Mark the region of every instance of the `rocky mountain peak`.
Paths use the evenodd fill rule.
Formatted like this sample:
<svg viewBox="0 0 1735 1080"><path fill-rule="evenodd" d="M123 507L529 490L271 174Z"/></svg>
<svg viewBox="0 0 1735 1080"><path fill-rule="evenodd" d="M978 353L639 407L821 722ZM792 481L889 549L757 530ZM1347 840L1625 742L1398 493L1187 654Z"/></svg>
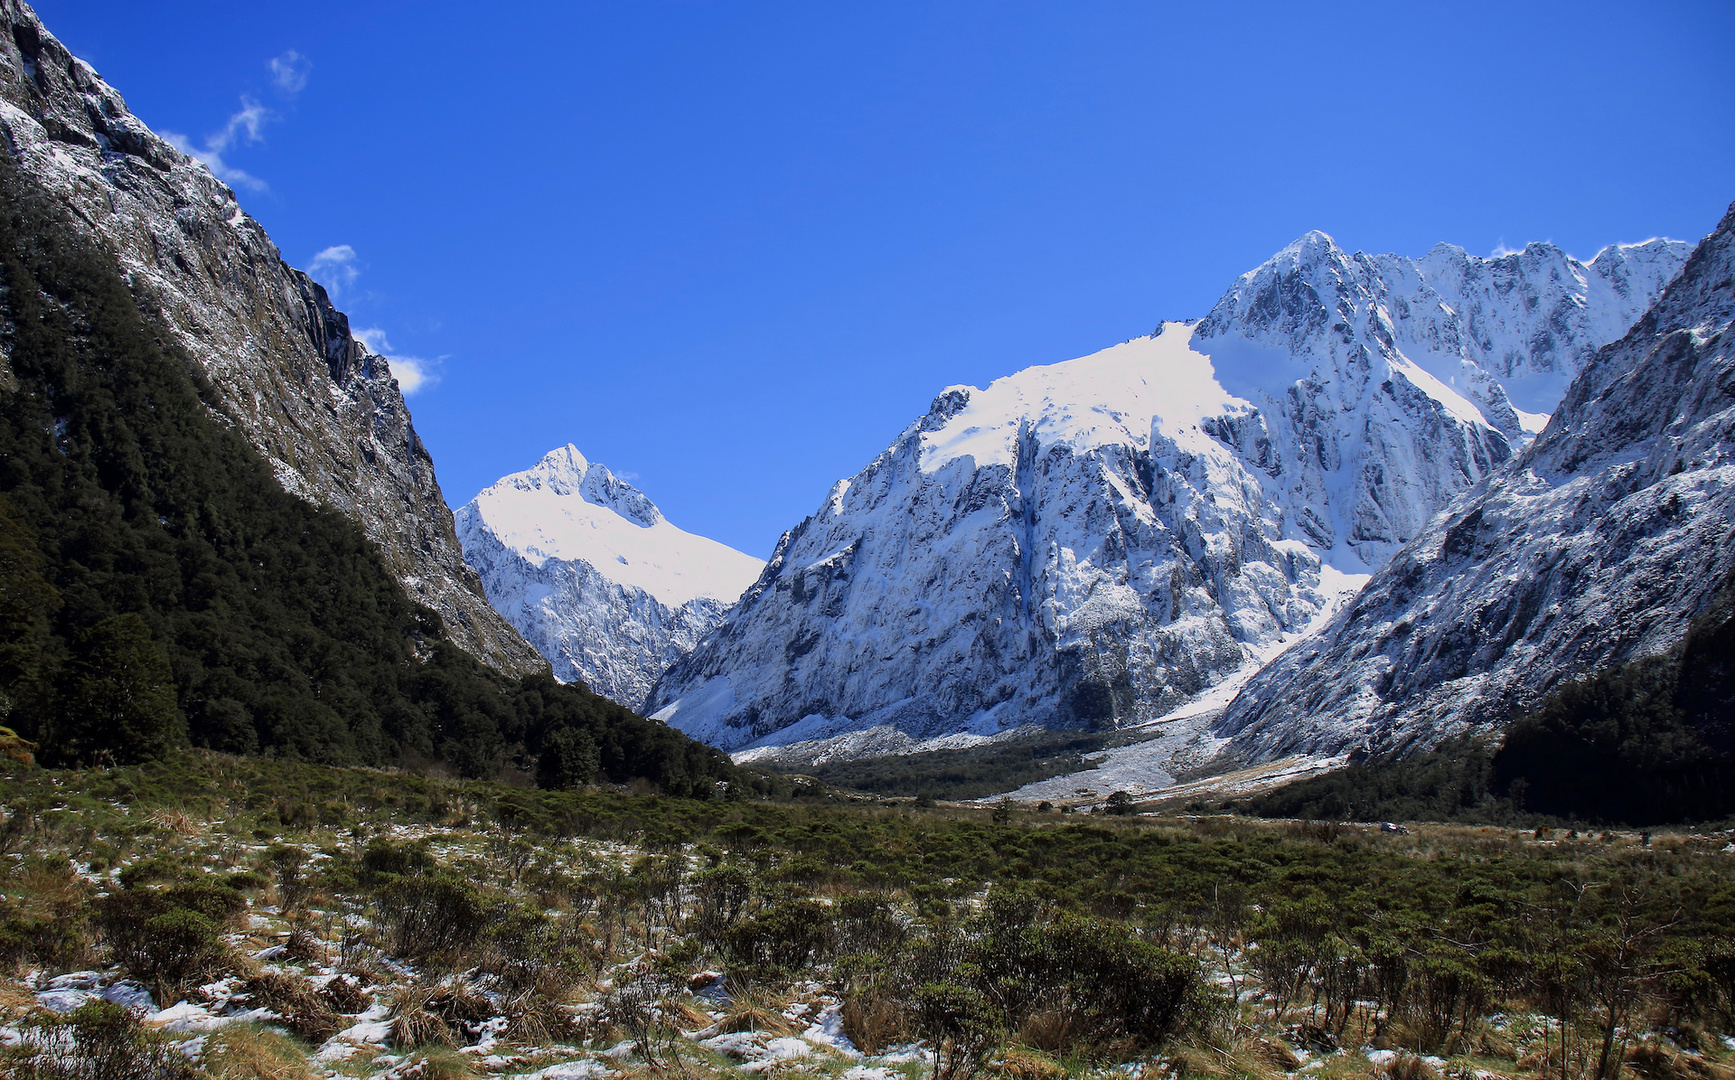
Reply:
<svg viewBox="0 0 1735 1080"><path fill-rule="evenodd" d="M620 703L637 709L663 669L721 621L727 609L760 574L762 562L707 538L687 533L668 522L647 495L569 444L552 451L529 469L501 478L456 513L456 528L468 561L478 569L489 599L552 664L557 678L580 681Z"/></svg>
<svg viewBox="0 0 1735 1080"><path fill-rule="evenodd" d="M505 477L498 482L528 491L545 489L558 496L575 496L591 504L611 510L621 517L643 528L651 528L664 520L660 511L648 496L610 471L605 465L589 462L575 446L568 444L548 453L531 469Z"/></svg>
<svg viewBox="0 0 1735 1080"><path fill-rule="evenodd" d="M1064 363L1030 368L981 387L950 387L861 472L835 486L817 512L783 535L770 563L731 615L660 679L646 706L675 727L730 750L786 747L883 729L916 739L996 732L1003 724L1110 726L1147 721L1247 673L1287 643L1322 623L1344 592L1425 528L1435 513L1498 469L1547 417L1523 418L1466 342L1474 328L1428 282L1414 260L1344 252L1326 233L1310 232L1238 279L1205 318ZM1513 321L1531 294L1570 297L1602 319L1614 295L1561 280L1479 298L1476 313ZM1557 339L1574 348L1602 322L1564 322Z"/></svg>
<svg viewBox="0 0 1735 1080"><path fill-rule="evenodd" d="M1537 440L1485 483L1467 492L1393 557L1325 629L1261 671L1230 705L1216 730L1243 760L1295 753L1328 756L1355 749L1378 752L1428 745L1469 728L1497 726L1566 681L1674 648L1735 565L1735 206L1702 243L1653 305L1623 336L1592 353ZM1649 274L1672 256L1673 242L1651 242L1618 252L1630 288L1636 265ZM1601 317L1594 289L1587 295L1591 326ZM1524 298L1527 290L1516 284L1506 294ZM1469 262L1474 273L1500 269Z"/></svg>

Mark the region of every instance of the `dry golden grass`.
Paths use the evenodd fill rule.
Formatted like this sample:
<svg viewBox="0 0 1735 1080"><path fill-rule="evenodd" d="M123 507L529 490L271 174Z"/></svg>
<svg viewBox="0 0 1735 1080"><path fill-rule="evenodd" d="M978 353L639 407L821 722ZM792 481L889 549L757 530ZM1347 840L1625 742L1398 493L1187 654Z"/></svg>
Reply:
<svg viewBox="0 0 1735 1080"><path fill-rule="evenodd" d="M1735 1080L1735 1070L1698 1055L1681 1053L1657 1042L1647 1041L1631 1046L1625 1054L1626 1067L1644 1080Z"/></svg>
<svg viewBox="0 0 1735 1080"><path fill-rule="evenodd" d="M503 1012L510 1020L502 1035L509 1042L527 1045L567 1041L577 1038L578 1032L569 1013L560 1008L560 1004L539 991L532 988L507 1002Z"/></svg>
<svg viewBox="0 0 1735 1080"><path fill-rule="evenodd" d="M0 1017L10 1020L20 1018L36 1007L36 997L34 992L24 985L8 980L0 981Z"/></svg>
<svg viewBox="0 0 1735 1080"><path fill-rule="evenodd" d="M691 1030L709 1027L713 1022L710 1016L689 1001L679 999L668 1006L666 1019L682 1030Z"/></svg>
<svg viewBox="0 0 1735 1080"><path fill-rule="evenodd" d="M321 991L322 995L335 1012L349 1014L361 1012L369 1006L370 1000L354 979L341 975L330 980Z"/></svg>
<svg viewBox="0 0 1735 1080"><path fill-rule="evenodd" d="M855 994L845 999L840 1012L840 1020L843 1031L856 1047L866 1053L876 1053L888 1046L910 1041L909 1019L904 1010L889 998L872 994Z"/></svg>
<svg viewBox="0 0 1735 1080"><path fill-rule="evenodd" d="M192 838L204 835L210 828L210 822L195 818L178 809L167 808L153 811L146 820L184 838Z"/></svg>
<svg viewBox="0 0 1735 1080"><path fill-rule="evenodd" d="M987 1074L997 1080L1065 1080L1068 1074L1064 1066L1045 1053L1024 1047L1013 1047L988 1065Z"/></svg>
<svg viewBox="0 0 1735 1080"><path fill-rule="evenodd" d="M225 1027L210 1038L201 1064L213 1080L315 1080L320 1076L293 1041L275 1032L250 1024L238 1024Z"/></svg>
<svg viewBox="0 0 1735 1080"><path fill-rule="evenodd" d="M392 1014L391 1043L400 1048L430 1046L456 1046L459 1039L446 1020L428 1007L434 995L435 988L422 984L410 984L392 988L384 998Z"/></svg>
<svg viewBox="0 0 1735 1080"><path fill-rule="evenodd" d="M407 1063L397 1068L396 1073L405 1080L482 1080L472 1060L447 1047L433 1046L420 1051Z"/></svg>
<svg viewBox="0 0 1735 1080"><path fill-rule="evenodd" d="M1034 1013L1025 1020L1017 1032L1017 1040L1027 1045L1051 1053L1061 1050L1071 1045L1078 1033L1077 1019L1071 1011L1058 1008L1049 1008Z"/></svg>
<svg viewBox="0 0 1735 1080"><path fill-rule="evenodd" d="M1174 1044L1168 1054L1176 1080L1192 1078L1220 1078L1224 1080L1279 1080L1284 1074L1271 1066L1261 1054L1256 1041L1251 1039L1229 1039L1220 1044L1201 1039L1187 1039Z"/></svg>
<svg viewBox="0 0 1735 1080"><path fill-rule="evenodd" d="M777 1038L794 1034L795 1028L776 1006L765 999L755 995L742 994L735 997L725 1011L725 1015L718 1023L718 1030L722 1032L761 1032ZM708 1017L703 1023L709 1023Z"/></svg>
<svg viewBox="0 0 1735 1080"><path fill-rule="evenodd" d="M1441 1080L1440 1074L1434 1067L1417 1055L1408 1053L1401 1053L1396 1057L1376 1067L1377 1074L1387 1080Z"/></svg>
<svg viewBox="0 0 1735 1080"><path fill-rule="evenodd" d="M1292 1072L1300 1068L1302 1062L1290 1047L1282 1043L1261 1038L1254 1041L1253 1048L1255 1053L1270 1066L1288 1072Z"/></svg>

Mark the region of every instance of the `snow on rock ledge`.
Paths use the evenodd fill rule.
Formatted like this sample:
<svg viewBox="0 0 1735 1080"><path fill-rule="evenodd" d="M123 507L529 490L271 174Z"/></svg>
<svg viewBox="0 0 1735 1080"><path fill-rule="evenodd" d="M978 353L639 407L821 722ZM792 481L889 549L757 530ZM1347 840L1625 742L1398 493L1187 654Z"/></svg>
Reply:
<svg viewBox="0 0 1735 1080"><path fill-rule="evenodd" d="M467 560L479 573L489 599L552 665L557 679L583 681L595 691L633 709L642 705L654 681L677 656L691 649L760 574L763 562L707 538L687 533L667 521L649 497L569 445L550 452L533 468L504 477L455 513L456 529Z"/></svg>

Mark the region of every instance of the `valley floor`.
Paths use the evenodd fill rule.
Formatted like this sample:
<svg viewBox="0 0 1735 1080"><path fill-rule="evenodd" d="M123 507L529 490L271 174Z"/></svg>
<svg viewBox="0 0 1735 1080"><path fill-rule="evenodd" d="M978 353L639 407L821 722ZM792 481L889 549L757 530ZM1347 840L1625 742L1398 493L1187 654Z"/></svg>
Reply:
<svg viewBox="0 0 1735 1080"><path fill-rule="evenodd" d="M847 1080L1105 1077L1295 1077L1490 1080L1524 1076L1720 1080L1735 1074L1735 834L1588 834L1419 825L1405 834L1352 826L1199 818L1088 819L1027 811L682 800L602 791L558 792L199 754L140 768L61 773L17 766L0 780L0 1072L33 1077L465 1077L816 1076ZM135 1072L99 1071L124 1059Z"/></svg>

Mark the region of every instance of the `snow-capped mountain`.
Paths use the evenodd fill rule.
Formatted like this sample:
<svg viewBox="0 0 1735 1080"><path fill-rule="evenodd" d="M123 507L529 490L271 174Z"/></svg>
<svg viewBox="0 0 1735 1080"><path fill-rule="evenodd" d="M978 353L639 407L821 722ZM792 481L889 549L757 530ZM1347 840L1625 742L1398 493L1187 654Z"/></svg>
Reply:
<svg viewBox="0 0 1735 1080"><path fill-rule="evenodd" d="M287 264L263 228L240 207L233 190L132 116L120 94L51 35L27 4L0 0L0 152L10 153L25 178L68 209L68 222L112 256L139 304L160 315L167 336L197 362L222 398L223 410L267 461L286 490L316 505L332 506L360 524L410 598L439 612L452 641L496 667L515 675L542 668L539 657L488 604L473 572L463 562L430 455L418 435L388 361L363 346L321 286Z"/></svg>
<svg viewBox="0 0 1735 1080"><path fill-rule="evenodd" d="M649 498L601 464L589 463L574 445L567 445L551 452L530 469L504 477L455 513L457 534L468 562L479 572L489 600L553 666L555 676L565 681L581 680L597 692L634 709L642 705L654 681L676 657L690 651L758 577L765 563L710 539L685 532L667 521Z"/></svg>
<svg viewBox="0 0 1735 1080"><path fill-rule="evenodd" d="M1328 756L1359 748L1378 752L1434 742L1470 727L1499 724L1564 681L1675 647L1735 563L1735 215L1735 207L1699 247L1655 306L1621 340L1601 350L1575 380L1546 429L1513 463L1453 506L1391 560L1316 639L1301 644L1263 671L1233 701L1215 731L1245 761L1297 752Z"/></svg>
<svg viewBox="0 0 1735 1080"><path fill-rule="evenodd" d="M1095 726L1151 719L1271 655L1312 627L1455 496L1494 472L1527 436L1506 384L1552 408L1532 373L1574 369L1600 342L1588 338L1639 315L1685 256L1686 246L1663 241L1609 250L1582 264L1540 244L1495 261L1440 247L1423 262L1342 252L1324 233L1310 233L1238 281L1206 317L1066 363L1028 369L982 388L950 387L864 471L836 485L819 511L783 536L766 571L724 623L662 677L646 705L679 729L728 749L796 743L889 725L915 739L1032 724Z"/></svg>

